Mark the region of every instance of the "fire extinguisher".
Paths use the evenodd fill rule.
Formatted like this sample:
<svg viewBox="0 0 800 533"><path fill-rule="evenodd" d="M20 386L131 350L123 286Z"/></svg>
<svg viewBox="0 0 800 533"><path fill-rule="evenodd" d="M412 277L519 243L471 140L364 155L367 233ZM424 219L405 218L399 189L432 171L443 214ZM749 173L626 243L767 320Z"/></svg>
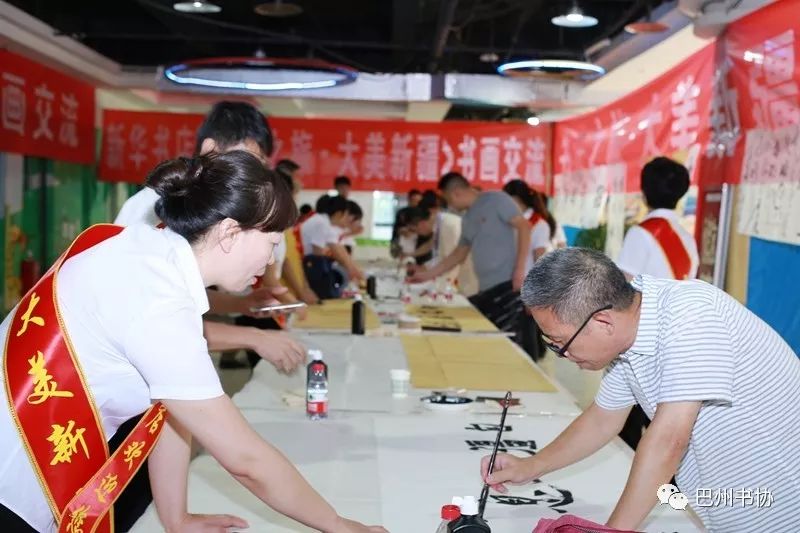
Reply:
<svg viewBox="0 0 800 533"><path fill-rule="evenodd" d="M25 257L21 262L20 267L21 294L25 294L34 286L41 276L41 270L39 262L35 259L31 250L27 250Z"/></svg>

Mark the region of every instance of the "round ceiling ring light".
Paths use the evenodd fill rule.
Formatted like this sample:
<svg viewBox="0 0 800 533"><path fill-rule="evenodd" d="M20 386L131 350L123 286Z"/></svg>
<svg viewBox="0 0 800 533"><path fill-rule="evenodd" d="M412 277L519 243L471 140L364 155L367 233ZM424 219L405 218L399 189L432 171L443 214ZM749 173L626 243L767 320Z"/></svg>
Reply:
<svg viewBox="0 0 800 533"><path fill-rule="evenodd" d="M559 59L541 59L537 60L528 60L505 63L497 68L498 73L505 76L516 77L556 77L586 81L598 78L607 72L602 66L582 61Z"/></svg>
<svg viewBox="0 0 800 533"><path fill-rule="evenodd" d="M349 67L318 60L300 59L241 57L224 57L192 60L164 68L163 76L171 82L183 86L263 92L330 88L355 82L359 72Z"/></svg>

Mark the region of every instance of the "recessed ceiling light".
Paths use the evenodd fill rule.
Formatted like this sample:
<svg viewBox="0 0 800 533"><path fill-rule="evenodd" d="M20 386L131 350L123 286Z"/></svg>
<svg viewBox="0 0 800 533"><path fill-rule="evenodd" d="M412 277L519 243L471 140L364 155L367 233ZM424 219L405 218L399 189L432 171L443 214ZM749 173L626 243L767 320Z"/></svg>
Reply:
<svg viewBox="0 0 800 533"><path fill-rule="evenodd" d="M570 11L565 14L554 17L550 20L553 24L561 27L578 28L592 27L598 24L598 19L589 15L585 15L579 7L575 6Z"/></svg>
<svg viewBox="0 0 800 533"><path fill-rule="evenodd" d="M189 13L219 13L222 9L221 7L207 0L194 0L196 1L178 2L173 5L173 9L180 12Z"/></svg>
<svg viewBox="0 0 800 533"><path fill-rule="evenodd" d="M532 126L538 126L541 122L541 120L536 116L532 116L527 119L527 123Z"/></svg>

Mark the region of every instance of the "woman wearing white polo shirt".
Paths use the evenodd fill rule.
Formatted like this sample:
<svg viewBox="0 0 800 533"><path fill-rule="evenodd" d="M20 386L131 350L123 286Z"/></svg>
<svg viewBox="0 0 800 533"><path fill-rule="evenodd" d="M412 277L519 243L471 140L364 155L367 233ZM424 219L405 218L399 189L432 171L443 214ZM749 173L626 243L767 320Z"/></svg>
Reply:
<svg viewBox="0 0 800 533"><path fill-rule="evenodd" d="M31 295L25 315L13 310L0 326L0 336L10 347L26 329L47 353L45 375L37 374L50 387L35 387L27 403L58 402L66 394L67 374L59 373L67 362L53 355L43 332L57 330L60 339L70 337L73 357L84 378L85 400L70 397L70 417L86 403L94 405L101 436L113 434L121 423L148 409L152 402L160 401L169 411L160 436L149 457L149 473L158 514L167 531L216 531L247 526L241 519L228 516L190 515L187 510L187 478L192 435L238 480L272 508L312 528L332 532L383 532L339 517L333 508L315 491L280 452L261 439L222 390L203 337L202 314L209 308L205 288L213 284L230 291L241 291L272 262L273 248L297 215L289 191L252 154L236 151L217 156L164 162L148 176L148 185L160 195L156 211L167 228L162 230L143 224L130 226L66 260L58 272L54 299L38 301ZM25 447L54 445L52 465L69 468L103 451L80 441L87 433L53 416L50 405L36 414L55 429L50 439L22 440L19 430L26 428L21 413L32 408L16 393L9 409L0 409L0 530L52 532L57 528L52 495L69 484L81 488L94 475L89 471L85 479L49 478L47 493L40 484ZM30 355L9 349L5 355L2 393L5 398L20 376L12 372ZM70 531L81 530L88 506L63 515ZM125 484L113 482L98 488L98 502L123 490ZM62 321L34 317L52 308L56 300ZM125 451L126 463L142 456L140 448ZM44 471L49 454L44 463L37 460L37 472Z"/></svg>
<svg viewBox="0 0 800 533"><path fill-rule="evenodd" d="M503 187L503 191L510 195L519 208L523 215L531 224L531 235L529 251L527 257L526 272L531 269L535 261L552 249L552 241L556 231L556 222L547 212L541 199L535 191L531 190L529 186L521 180L511 180Z"/></svg>
<svg viewBox="0 0 800 533"><path fill-rule="evenodd" d="M322 299L337 298L341 289L336 287L333 280L333 260L337 261L347 272L351 279L361 280L364 276L340 241L342 231L349 228L355 217L345 197L341 196L323 196L317 203L316 213L300 225L300 236L302 241L304 270L311 289Z"/></svg>

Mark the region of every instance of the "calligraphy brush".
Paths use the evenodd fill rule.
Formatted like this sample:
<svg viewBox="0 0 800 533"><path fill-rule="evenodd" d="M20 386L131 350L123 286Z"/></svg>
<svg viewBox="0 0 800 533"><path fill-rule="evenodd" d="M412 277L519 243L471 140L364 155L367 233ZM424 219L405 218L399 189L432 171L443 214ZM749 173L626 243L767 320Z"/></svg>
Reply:
<svg viewBox="0 0 800 533"><path fill-rule="evenodd" d="M499 428L493 450L488 467L487 476L493 472L494 466L504 427L507 413L510 403L512 395L511 391L508 391L505 396L503 404L503 409ZM484 481L483 489L482 489L479 501L479 516L483 519L484 512L488 497L490 488L489 484Z"/></svg>

